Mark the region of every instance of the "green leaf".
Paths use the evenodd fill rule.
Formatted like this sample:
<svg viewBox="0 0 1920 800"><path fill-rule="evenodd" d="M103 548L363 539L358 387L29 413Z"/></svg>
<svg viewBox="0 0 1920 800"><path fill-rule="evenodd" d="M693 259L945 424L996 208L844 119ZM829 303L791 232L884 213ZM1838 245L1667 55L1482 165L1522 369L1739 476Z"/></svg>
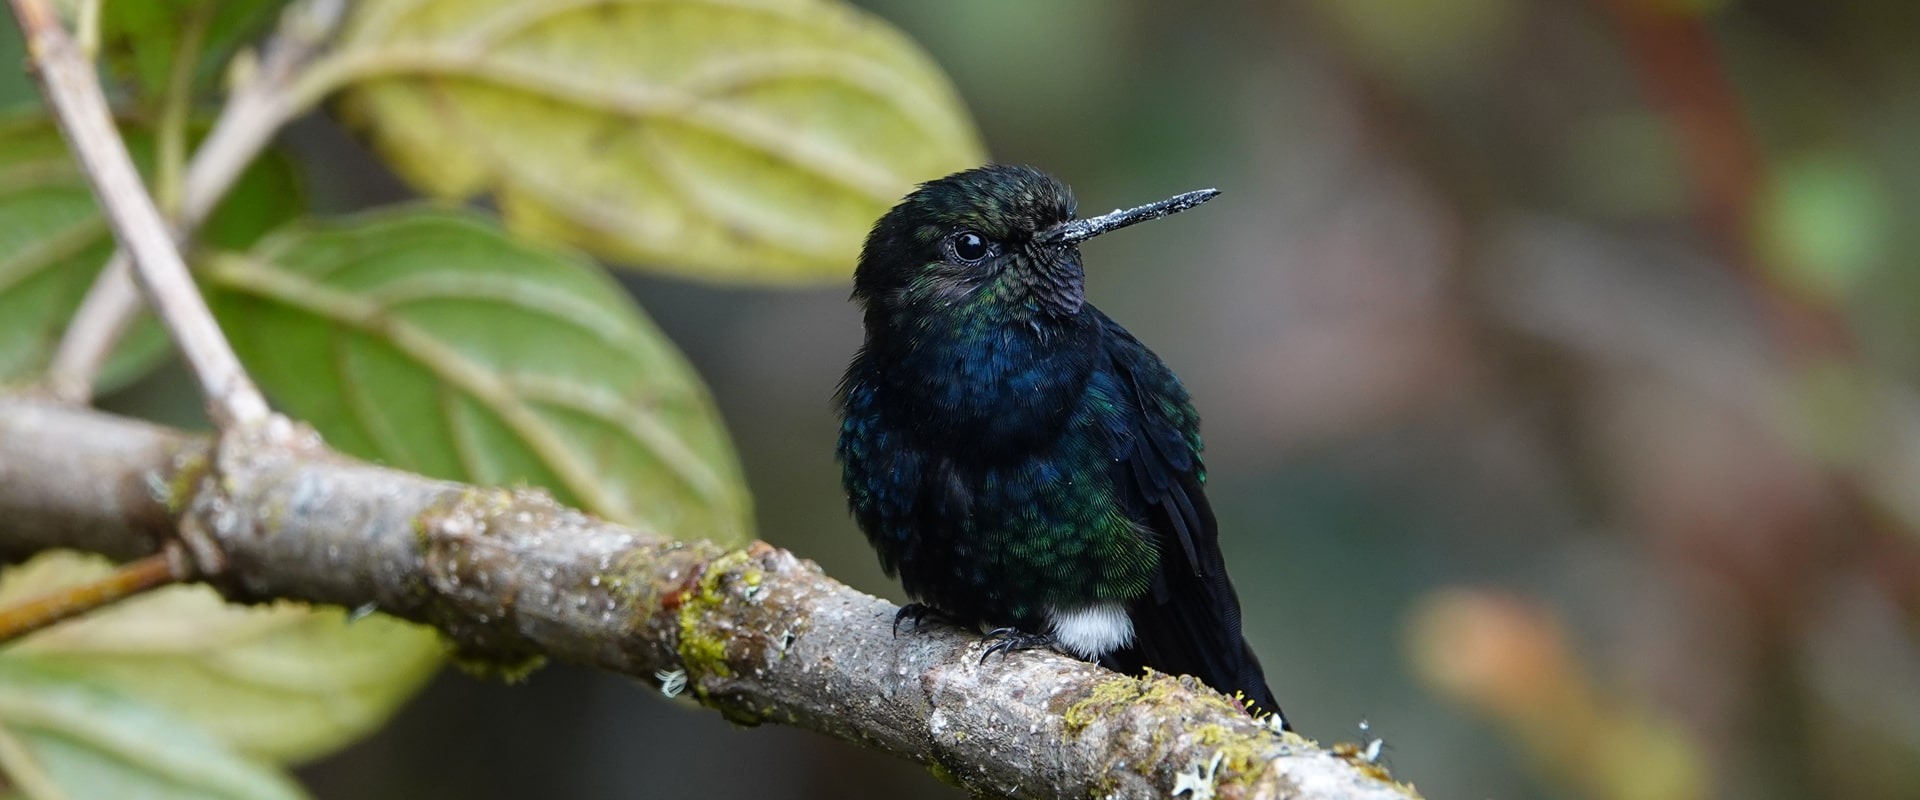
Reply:
<svg viewBox="0 0 1920 800"><path fill-rule="evenodd" d="M207 586L176 586L159 590L32 635L7 649L0 661L33 663L102 686L189 720L247 756L280 761L300 761L329 753L375 730L432 675L445 651L434 631L378 614L348 624L341 608L315 609L292 603L245 607L226 604ZM104 559L67 552L48 552L0 575L0 605L100 577L113 568Z"/></svg>
<svg viewBox="0 0 1920 800"><path fill-rule="evenodd" d="M274 800L307 796L289 777L261 763L242 758L188 722L153 709L129 697L9 657L0 659L0 772L9 784L34 800L65 800L83 798L146 798L152 800Z"/></svg>
<svg viewBox="0 0 1920 800"><path fill-rule="evenodd" d="M911 41L873 16L832 0L682 0L675 2L544 0L368 0L358 4L331 69L348 86L344 108L370 131L378 151L407 180L436 197L461 198L490 191L515 232L577 245L611 260L635 262L679 275L713 280L801 282L846 279L869 226L916 183L979 164L984 156L974 127L944 74Z"/></svg>
<svg viewBox="0 0 1920 800"><path fill-rule="evenodd" d="M92 282L113 251L112 233L97 209L89 185L69 156L65 143L50 122L34 117L0 120L0 384L32 382L41 376L68 322ZM272 227L296 215L302 204L289 164L271 157L256 164L240 180L207 225L201 237L210 244L231 248L247 246ZM171 349L159 326L143 316L96 381L103 391L131 382L163 361ZM144 170L151 165L152 138L141 131L129 131L127 144Z"/></svg>
<svg viewBox="0 0 1920 800"><path fill-rule="evenodd" d="M316 426L336 448L432 476L493 485L523 482L546 487L560 499L605 517L686 538L741 542L750 527L747 494L730 444L705 388L678 352L604 271L580 258L517 241L477 215L426 210L374 213L341 224L273 236L248 255L215 259L208 276L216 312L250 372L286 410Z"/></svg>
<svg viewBox="0 0 1920 800"><path fill-rule="evenodd" d="M101 23L101 58L112 74L129 79L142 99L157 104L166 89L171 71L191 28L201 27L193 70L195 87L214 85L222 68L239 45L263 32L274 20L284 0L119 0L103 3Z"/></svg>
<svg viewBox="0 0 1920 800"><path fill-rule="evenodd" d="M21 68L0 69L0 113L35 105L39 98L26 71ZM19 65L25 63L24 43L12 14L0 14L0 65Z"/></svg>

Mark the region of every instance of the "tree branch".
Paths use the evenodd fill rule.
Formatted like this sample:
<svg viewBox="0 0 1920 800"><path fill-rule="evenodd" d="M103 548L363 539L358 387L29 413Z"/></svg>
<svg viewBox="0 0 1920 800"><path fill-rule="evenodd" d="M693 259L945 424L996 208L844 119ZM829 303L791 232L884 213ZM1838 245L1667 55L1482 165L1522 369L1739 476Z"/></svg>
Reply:
<svg viewBox="0 0 1920 800"><path fill-rule="evenodd" d="M172 240L171 233L146 190L116 130L94 69L44 0L10 0L26 44L29 59L56 120L80 162L120 243L134 258L136 276L148 300L179 346L201 387L210 418L222 428L255 423L268 417L267 404L222 336Z"/></svg>
<svg viewBox="0 0 1920 800"><path fill-rule="evenodd" d="M230 560L217 585L236 599L283 598L355 607L366 604L440 629L470 655L511 665L544 656L651 679L658 672L682 671L699 700L741 723L791 723L916 761L978 793L1034 797L1168 797L1181 775L1200 776L1220 756L1213 784L1222 798L1400 798L1418 795L1357 758L1337 756L1297 736L1275 734L1191 679L1125 677L1049 652L1019 653L980 665L980 638L939 624L893 636L893 605L834 582L810 563L761 542L736 550L613 525L558 505L539 491L474 488L369 465L329 452L309 433L279 419L216 444L151 425L36 399L0 395L0 555L68 546L125 558L152 552L173 526L198 530L213 540Z"/></svg>

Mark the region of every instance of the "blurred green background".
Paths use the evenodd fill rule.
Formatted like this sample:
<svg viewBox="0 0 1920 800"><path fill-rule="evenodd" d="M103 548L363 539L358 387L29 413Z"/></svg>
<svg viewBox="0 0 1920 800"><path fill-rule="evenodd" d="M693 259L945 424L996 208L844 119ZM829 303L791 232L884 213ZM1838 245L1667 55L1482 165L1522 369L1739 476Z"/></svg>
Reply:
<svg viewBox="0 0 1920 800"><path fill-rule="evenodd" d="M1252 641L1296 726L1321 741L1352 739L1363 716L1387 741L1391 769L1433 798L1920 797L1920 264L1920 146L1920 5L1906 0L1451 0L1148 3L1144 0L858 2L908 32L952 75L998 160L1035 164L1071 182L1088 212L1216 185L1226 194L1202 210L1089 245L1090 297L1159 352L1188 383L1204 416L1213 498ZM448 672L380 734L300 772L319 797L960 797L915 767L792 728L741 729L619 677L555 666L512 688ZM861 334L844 284L808 291L739 290L622 276L710 383L742 453L764 538L815 560L850 585L900 600L843 510L829 396ZM345 211L411 194L339 127L315 118L287 134L319 211ZM175 371L107 398L106 406L171 420L190 416L197 401ZM26 87L7 69L0 96L18 98ZM16 62L17 36L0 34L0 59Z"/></svg>

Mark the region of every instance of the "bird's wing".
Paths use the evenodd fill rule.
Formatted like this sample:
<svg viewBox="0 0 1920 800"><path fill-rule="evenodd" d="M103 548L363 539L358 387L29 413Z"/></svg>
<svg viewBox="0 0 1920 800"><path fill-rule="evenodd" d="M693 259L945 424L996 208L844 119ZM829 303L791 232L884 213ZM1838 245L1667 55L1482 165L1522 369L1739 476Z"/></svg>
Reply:
<svg viewBox="0 0 1920 800"><path fill-rule="evenodd" d="M1134 409L1114 438L1116 481L1132 514L1157 540L1159 558L1151 589L1133 602L1130 611L1136 637L1133 644L1102 659L1108 667L1132 674L1145 667L1172 674L1191 674L1224 693L1241 692L1263 711L1279 712L1257 659L1243 639L1240 606L1219 548L1217 523L1203 489L1205 472L1199 454L1198 418L1177 378L1153 353L1120 326L1101 315L1105 344L1116 389Z"/></svg>
<svg viewBox="0 0 1920 800"><path fill-rule="evenodd" d="M945 570L929 561L953 550L966 535L958 522L971 516L972 494L950 459L927 453L914 445L882 412L875 385L862 367L863 351L835 396L843 417L837 452L850 510L879 557L884 573L899 577L909 595L941 607L944 612L961 614L968 606L955 600L965 593L953 583L937 580Z"/></svg>
<svg viewBox="0 0 1920 800"><path fill-rule="evenodd" d="M902 561L912 561L918 540L913 534L920 492L922 464L918 452L902 443L900 435L887 424L879 408L874 385L860 369L851 370L836 395L836 403L841 406L843 418L837 452L850 510L878 554L885 574L895 575ZM856 356L856 368L865 357L864 353Z"/></svg>

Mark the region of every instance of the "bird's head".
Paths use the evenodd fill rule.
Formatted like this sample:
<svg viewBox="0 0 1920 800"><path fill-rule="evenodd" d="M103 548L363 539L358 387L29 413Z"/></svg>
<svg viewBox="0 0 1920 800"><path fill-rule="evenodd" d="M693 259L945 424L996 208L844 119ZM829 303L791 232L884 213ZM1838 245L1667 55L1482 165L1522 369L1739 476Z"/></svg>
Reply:
<svg viewBox="0 0 1920 800"><path fill-rule="evenodd" d="M1104 232L1190 208L1218 194L1214 189L1191 192L1149 205L1077 221L1072 190L1052 176L1025 166L987 165L924 183L876 222L865 243L855 274L854 297L866 307L869 321L922 320L960 314L988 314L1012 321L1078 315L1086 299L1078 243Z"/></svg>

